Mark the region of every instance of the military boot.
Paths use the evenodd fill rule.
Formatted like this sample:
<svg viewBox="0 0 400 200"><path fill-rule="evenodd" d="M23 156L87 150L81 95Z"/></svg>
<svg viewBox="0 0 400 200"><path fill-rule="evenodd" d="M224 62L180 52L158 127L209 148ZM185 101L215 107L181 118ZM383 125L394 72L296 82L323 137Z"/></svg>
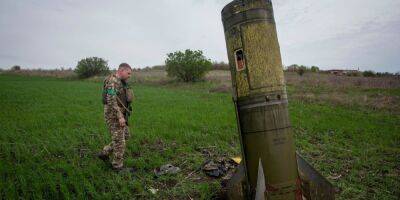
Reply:
<svg viewBox="0 0 400 200"><path fill-rule="evenodd" d="M108 155L103 152L99 152L98 154L97 152L97 157L103 161L105 162L109 162L109 155Z"/></svg>

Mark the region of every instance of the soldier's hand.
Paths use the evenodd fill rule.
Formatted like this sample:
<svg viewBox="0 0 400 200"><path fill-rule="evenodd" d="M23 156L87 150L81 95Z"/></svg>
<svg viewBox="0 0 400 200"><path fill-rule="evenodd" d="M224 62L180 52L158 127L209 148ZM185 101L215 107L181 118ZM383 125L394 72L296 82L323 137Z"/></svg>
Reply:
<svg viewBox="0 0 400 200"><path fill-rule="evenodd" d="M126 122L124 118L120 118L119 121L120 126L122 127L126 126Z"/></svg>

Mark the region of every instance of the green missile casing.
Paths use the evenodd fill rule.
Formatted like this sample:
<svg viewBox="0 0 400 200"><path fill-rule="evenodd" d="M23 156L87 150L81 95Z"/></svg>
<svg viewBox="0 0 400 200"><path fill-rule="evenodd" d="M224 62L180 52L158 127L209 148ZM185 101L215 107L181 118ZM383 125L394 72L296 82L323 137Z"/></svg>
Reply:
<svg viewBox="0 0 400 200"><path fill-rule="evenodd" d="M266 186L265 199L295 199L301 197L294 142L288 112L288 103L280 51L271 0L234 0L223 8L222 14L227 50L231 73L233 90L233 98L236 108L246 177L247 181L245 189L248 197L254 198L256 191L260 162L262 167Z"/></svg>

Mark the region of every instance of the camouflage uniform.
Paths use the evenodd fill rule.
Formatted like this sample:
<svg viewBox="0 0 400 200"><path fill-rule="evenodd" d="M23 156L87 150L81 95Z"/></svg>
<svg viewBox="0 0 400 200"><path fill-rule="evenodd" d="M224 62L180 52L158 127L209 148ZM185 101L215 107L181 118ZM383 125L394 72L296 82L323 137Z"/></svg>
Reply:
<svg viewBox="0 0 400 200"><path fill-rule="evenodd" d="M125 126L121 126L119 123L119 119L123 117L128 122L129 113L126 108L129 108L130 103L127 98L127 92L129 89L126 83L120 79L114 74L112 74L105 79L104 82L103 94L104 114L105 120L112 137L112 142L104 147L101 154L109 156L113 152L112 164L113 168L123 168L123 158L125 149L126 141L129 136L129 131L128 124Z"/></svg>

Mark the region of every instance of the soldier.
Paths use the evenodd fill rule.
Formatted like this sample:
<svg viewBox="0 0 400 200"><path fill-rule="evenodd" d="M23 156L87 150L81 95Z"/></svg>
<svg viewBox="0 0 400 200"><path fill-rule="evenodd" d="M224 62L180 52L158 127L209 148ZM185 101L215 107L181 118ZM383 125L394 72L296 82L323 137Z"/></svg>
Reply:
<svg viewBox="0 0 400 200"><path fill-rule="evenodd" d="M119 65L117 72L110 75L104 80L103 91L104 114L105 120L112 137L112 142L104 147L102 151L97 156L104 161L108 161L111 154L113 154L112 161L112 168L117 171L123 170L123 159L126 142L129 136L128 118L130 115L132 110L130 105L133 99L133 94L127 83L128 79L131 77L132 71L131 67L126 62Z"/></svg>

